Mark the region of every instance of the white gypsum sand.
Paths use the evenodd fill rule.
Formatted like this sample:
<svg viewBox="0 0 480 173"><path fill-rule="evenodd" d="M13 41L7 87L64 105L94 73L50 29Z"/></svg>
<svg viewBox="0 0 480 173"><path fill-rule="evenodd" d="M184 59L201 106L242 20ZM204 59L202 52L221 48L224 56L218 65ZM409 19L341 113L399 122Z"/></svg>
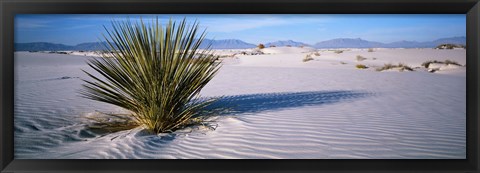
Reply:
<svg viewBox="0 0 480 173"><path fill-rule="evenodd" d="M365 49L341 49L344 53L336 53L332 50L323 49L275 47L262 49L263 55L245 55L241 52L258 50L216 50L221 55L233 55L222 58L225 63L218 74L201 93L204 97L225 96L217 105L222 106L233 106L231 112L215 118L215 130L202 127L185 129L170 134L148 135L140 128L109 134L97 134L85 129L84 117L101 112L123 112L119 108L79 97L77 91L81 89L82 79L88 79L81 69L90 70L84 61L92 57L22 52L15 52L15 159L29 159L154 158L278 158L339 159L361 158L382 159L465 159L466 152L466 67L459 66L444 68L432 73L420 65L424 62L434 60L440 61L451 60L465 66L466 60L465 50L405 49L374 49L373 53ZM375 70L386 63L396 64L403 63L415 68L413 72L393 70L379 72ZM371 68L357 69L356 64L363 64ZM314 60L302 61L309 53ZM357 55L368 58L357 62Z"/></svg>

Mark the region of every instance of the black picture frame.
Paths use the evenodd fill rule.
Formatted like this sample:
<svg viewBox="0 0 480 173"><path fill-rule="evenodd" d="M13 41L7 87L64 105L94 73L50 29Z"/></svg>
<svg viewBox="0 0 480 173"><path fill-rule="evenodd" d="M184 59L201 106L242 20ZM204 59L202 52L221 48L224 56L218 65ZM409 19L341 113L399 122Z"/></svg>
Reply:
<svg viewBox="0 0 480 173"><path fill-rule="evenodd" d="M480 3L476 0L438 0L434 1L422 0L265 0L259 1L249 0L144 0L9 0L0 0L1 23L0 94L0 120L1 124L0 133L0 169L2 173L13 172L369 172L373 171L380 172L478 172L480 151L478 142L479 136L478 100L479 96L479 63ZM297 160L213 160L209 159L205 160L14 160L13 127L14 91L13 87L14 79L14 15L19 14L163 14L272 14L276 13L283 14L466 14L467 28L467 139L467 159L451 160L421 160L417 159L401 160L374 160L352 159L330 160L323 159Z"/></svg>

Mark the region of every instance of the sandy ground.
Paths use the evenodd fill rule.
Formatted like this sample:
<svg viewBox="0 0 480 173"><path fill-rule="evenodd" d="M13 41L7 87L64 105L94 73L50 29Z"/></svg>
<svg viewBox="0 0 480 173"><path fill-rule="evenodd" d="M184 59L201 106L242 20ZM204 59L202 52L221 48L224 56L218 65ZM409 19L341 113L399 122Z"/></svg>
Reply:
<svg viewBox="0 0 480 173"><path fill-rule="evenodd" d="M374 159L464 159L466 155L466 67L440 64L431 65L439 71L432 73L420 65L425 61L434 60L443 61L448 59L465 66L466 50L400 49L374 49L373 53L365 49L342 49L344 53L336 53L332 49L317 50L310 48L280 47L263 49L263 55L242 55L256 50L218 50L218 54L225 55L224 64L219 73L201 92L204 97L225 96L218 104L232 104L236 107L230 112L215 118L216 129L192 128L169 134L147 135L141 128L104 135L95 134L85 128L84 117L100 112L119 112L123 110L113 106L81 98L78 93L82 83L81 79L88 79L81 69L90 70L85 62L90 56L83 56L20 52L15 53L15 159L42 159L163 158L278 158L341 159L361 158ZM391 70L379 72L374 70L386 63L406 63L416 71L405 71ZM369 69L356 69L356 64L365 64ZM309 54L314 60L302 61ZM368 59L357 61L357 54Z"/></svg>

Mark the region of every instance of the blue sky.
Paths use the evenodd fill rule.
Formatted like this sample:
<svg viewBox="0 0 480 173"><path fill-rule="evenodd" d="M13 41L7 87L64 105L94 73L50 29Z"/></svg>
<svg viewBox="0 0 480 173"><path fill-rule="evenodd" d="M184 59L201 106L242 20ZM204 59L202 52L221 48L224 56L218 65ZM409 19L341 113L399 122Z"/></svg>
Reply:
<svg viewBox="0 0 480 173"><path fill-rule="evenodd" d="M38 42L48 42L72 45L87 42L95 42L100 40L105 32L104 26L110 28L112 20L122 20L126 19L137 20L141 18L145 21L150 21L158 16L161 22L165 23L171 18L176 21L185 18L190 21L198 20L201 28L207 30L207 38L222 39L239 39L253 44L264 43L280 40L292 40L312 44L321 41L338 38L360 38L371 41L377 41L386 43L405 40L412 41L430 41L441 38L460 36L466 36L466 18L464 14L431 14L427 15L421 14L382 15L374 14L353 15L315 14L309 15L301 14L283 15L275 14L268 15L246 14L207 14L173 15L164 14L158 15L122 15L86 14L71 15L59 14L52 15L24 14L15 16L15 43Z"/></svg>

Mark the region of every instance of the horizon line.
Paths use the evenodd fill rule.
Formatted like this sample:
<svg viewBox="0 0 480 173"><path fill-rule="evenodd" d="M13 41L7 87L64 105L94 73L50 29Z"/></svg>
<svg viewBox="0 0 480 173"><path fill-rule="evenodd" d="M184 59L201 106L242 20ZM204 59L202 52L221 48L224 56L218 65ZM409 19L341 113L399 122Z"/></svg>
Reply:
<svg viewBox="0 0 480 173"><path fill-rule="evenodd" d="M412 42L418 42L420 43L425 42L429 42L441 39L450 38L457 38L462 37L466 38L466 36L453 36L449 37L445 37L439 38L433 40L427 41L405 40L401 40L390 42L385 42L369 40L364 39L360 37L352 38L354 37L342 37L330 39L326 40L318 41L312 44L303 42L304 41L297 41L292 39L276 40L278 41L269 42L253 43L247 42L241 39L234 38L222 39L218 39L204 38L207 40L221 41L222 40L239 40L246 43L255 45L258 44L265 44L282 41L290 41L299 42L308 45L314 45L321 42L333 40L342 39L358 39L371 42L376 42L386 44L392 43L405 41ZM68 46L76 46L80 44L91 43L97 43L106 42L106 40L102 40L104 41L88 42L83 42L73 45L64 43L60 43L44 41L23 42L14 42L14 44L19 44L38 43L45 43L56 44L60 44Z"/></svg>

